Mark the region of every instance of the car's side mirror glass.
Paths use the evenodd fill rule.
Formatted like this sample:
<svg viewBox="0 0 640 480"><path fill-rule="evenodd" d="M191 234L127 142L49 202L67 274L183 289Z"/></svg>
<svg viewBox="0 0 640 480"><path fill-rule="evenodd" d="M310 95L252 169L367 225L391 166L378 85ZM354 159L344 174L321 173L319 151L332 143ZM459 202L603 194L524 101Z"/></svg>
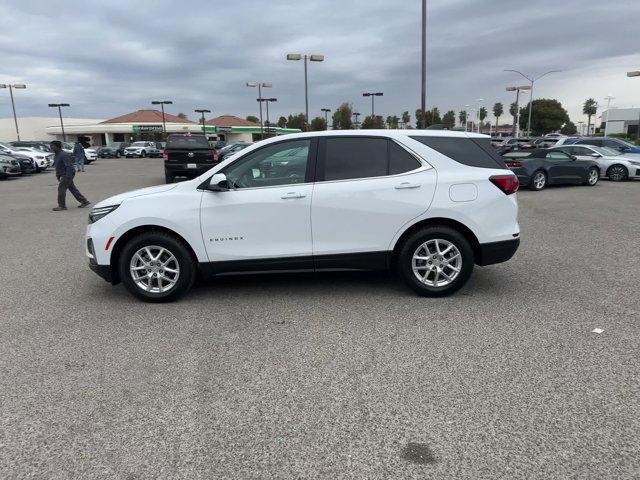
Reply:
<svg viewBox="0 0 640 480"><path fill-rule="evenodd" d="M229 190L229 185L225 174L221 173L216 173L210 178L209 185L208 189L212 191L220 192Z"/></svg>
<svg viewBox="0 0 640 480"><path fill-rule="evenodd" d="M601 155L597 153L593 153L589 156L596 158L599 158Z"/></svg>

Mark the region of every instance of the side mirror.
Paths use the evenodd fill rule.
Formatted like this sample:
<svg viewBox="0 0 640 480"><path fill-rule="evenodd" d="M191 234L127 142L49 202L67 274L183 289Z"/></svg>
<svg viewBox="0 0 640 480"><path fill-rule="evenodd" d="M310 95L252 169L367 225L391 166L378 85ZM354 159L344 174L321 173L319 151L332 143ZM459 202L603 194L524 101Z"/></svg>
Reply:
<svg viewBox="0 0 640 480"><path fill-rule="evenodd" d="M591 157L596 158L600 158L601 156L600 154L593 152L595 153L590 154Z"/></svg>
<svg viewBox="0 0 640 480"><path fill-rule="evenodd" d="M570 159L574 161L578 159L577 158L575 155L569 155Z"/></svg>
<svg viewBox="0 0 640 480"><path fill-rule="evenodd" d="M208 189L211 191L219 192L228 191L229 187L227 179L225 174L221 173L215 173L210 179Z"/></svg>

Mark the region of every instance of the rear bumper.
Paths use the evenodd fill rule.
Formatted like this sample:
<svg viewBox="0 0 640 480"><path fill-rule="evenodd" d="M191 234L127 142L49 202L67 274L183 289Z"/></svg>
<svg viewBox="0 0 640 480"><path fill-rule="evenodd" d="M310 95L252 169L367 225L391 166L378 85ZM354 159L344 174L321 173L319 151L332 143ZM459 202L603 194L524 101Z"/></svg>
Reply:
<svg viewBox="0 0 640 480"><path fill-rule="evenodd" d="M500 263L504 262L512 258L519 247L520 241L519 237L511 240L481 244L479 246L479 257L476 262L478 265L483 266Z"/></svg>
<svg viewBox="0 0 640 480"><path fill-rule="evenodd" d="M165 171L175 176L179 176L196 177L204 173L214 167L217 163L213 163L201 164L196 164L196 168L188 168L187 164L169 163L165 163Z"/></svg>

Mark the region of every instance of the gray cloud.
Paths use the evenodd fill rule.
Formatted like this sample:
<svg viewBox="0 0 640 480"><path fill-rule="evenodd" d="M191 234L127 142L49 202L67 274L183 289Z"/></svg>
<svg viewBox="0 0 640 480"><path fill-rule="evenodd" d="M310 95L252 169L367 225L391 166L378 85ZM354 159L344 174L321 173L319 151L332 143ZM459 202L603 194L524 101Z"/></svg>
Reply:
<svg viewBox="0 0 640 480"><path fill-rule="evenodd" d="M371 105L360 93L370 90L383 91L385 96L376 100L376 112L386 115L409 110L412 114L419 105L420 77L420 4L419 0L289 1L188 2L162 1L29 1L5 0L0 7L4 28L0 35L0 82L24 81L30 88L17 94L19 115L50 115L46 103L61 100L73 104L66 114L76 117L112 117L140 108L150 108L151 99L173 99L173 113L184 112L193 117L193 109L205 107L219 113L250 114L257 112L256 92L243 86L248 81L267 81L275 84L269 95L279 98L271 116L300 112L304 107L302 62L287 62L284 57L289 52L326 54L326 62L309 64L310 114L316 116L322 107L334 108L344 101L353 102L358 110L368 114ZM625 78L625 71L640 68L637 40L640 3L624 0L603 2L532 0L526 3L501 0L431 0L428 21L428 104L457 111L481 96L489 108L496 100L508 105L512 100L503 87L523 81L502 69L514 68L536 75L550 69L563 69L562 73L547 77L536 86L536 96L559 98L575 120L580 119L580 103L590 95L599 101L611 91L620 107L640 103L640 82ZM0 90L0 117L10 116L9 96Z"/></svg>

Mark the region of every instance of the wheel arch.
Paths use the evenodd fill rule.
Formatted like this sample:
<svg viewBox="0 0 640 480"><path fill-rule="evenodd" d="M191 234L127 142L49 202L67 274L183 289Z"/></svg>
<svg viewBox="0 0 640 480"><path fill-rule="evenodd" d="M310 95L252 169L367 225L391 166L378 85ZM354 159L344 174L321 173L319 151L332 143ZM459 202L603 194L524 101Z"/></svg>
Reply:
<svg viewBox="0 0 640 480"><path fill-rule="evenodd" d="M134 237L143 233L160 232L168 234L174 237L180 241L190 253L196 266L200 263L195 252L189 243L185 238L173 230L169 228L157 225L141 225L130 229L120 236L115 243L112 249L110 259L110 265L112 276L111 282L115 285L121 281L118 265L119 258L125 245Z"/></svg>
<svg viewBox="0 0 640 480"><path fill-rule="evenodd" d="M621 167L627 172L627 176L629 172L629 168L626 166L620 163L615 163L606 168L606 176L609 177L609 173L612 168L617 167Z"/></svg>
<svg viewBox="0 0 640 480"><path fill-rule="evenodd" d="M481 254L480 243L477 237L472 230L462 223L454 219L443 217L435 217L419 221L407 228L398 239L394 246L389 259L390 268L394 269L400 251L407 240L413 233L425 227L436 226L445 226L454 229L464 236L470 244L474 255L474 262L477 263L481 260Z"/></svg>

